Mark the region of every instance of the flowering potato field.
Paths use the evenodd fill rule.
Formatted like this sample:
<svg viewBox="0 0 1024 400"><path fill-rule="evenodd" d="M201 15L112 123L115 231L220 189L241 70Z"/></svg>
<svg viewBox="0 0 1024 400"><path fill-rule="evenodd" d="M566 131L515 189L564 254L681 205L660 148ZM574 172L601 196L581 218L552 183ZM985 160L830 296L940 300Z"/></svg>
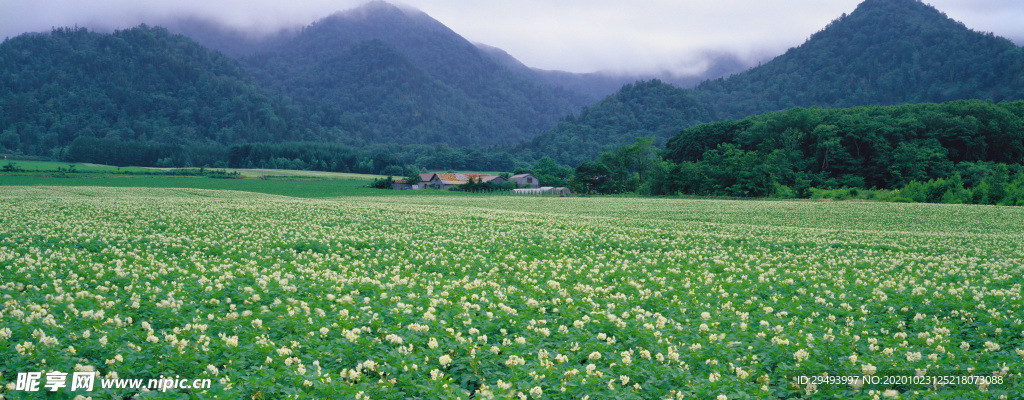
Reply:
<svg viewBox="0 0 1024 400"><path fill-rule="evenodd" d="M17 374L32 371L96 371L101 378L210 378L210 388L170 390L98 388L91 392L55 391L51 398L94 397L269 399L273 398L750 399L801 398L1024 399L1024 208L947 205L680 200L668 199L417 196L304 199L229 191L186 189L65 187L5 187L0 196L0 390L6 398L39 398L43 393L18 390Z"/></svg>

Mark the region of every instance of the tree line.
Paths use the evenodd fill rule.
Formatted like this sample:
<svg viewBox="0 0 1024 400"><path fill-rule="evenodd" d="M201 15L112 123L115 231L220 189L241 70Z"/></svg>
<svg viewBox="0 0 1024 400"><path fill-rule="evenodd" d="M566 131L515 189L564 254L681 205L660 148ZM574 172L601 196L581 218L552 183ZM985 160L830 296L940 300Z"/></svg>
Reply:
<svg viewBox="0 0 1024 400"><path fill-rule="evenodd" d="M1007 204L1016 204L1024 195L1024 175L1020 172L1024 157L1024 102L1002 102L970 100L937 104L931 103L881 107L877 106L840 109L798 108L754 116L739 120L703 124L679 132L660 152L652 147L653 137L641 138L632 145L624 145L576 168L573 182L582 192L605 193L638 192L655 195L682 194L712 196L803 198L816 196L877 198L881 200Z"/></svg>

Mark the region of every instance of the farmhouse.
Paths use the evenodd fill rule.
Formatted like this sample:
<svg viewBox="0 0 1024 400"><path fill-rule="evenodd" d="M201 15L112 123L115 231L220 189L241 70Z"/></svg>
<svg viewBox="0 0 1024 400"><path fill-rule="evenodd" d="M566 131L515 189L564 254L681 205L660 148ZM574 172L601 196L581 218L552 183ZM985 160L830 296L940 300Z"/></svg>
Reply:
<svg viewBox="0 0 1024 400"><path fill-rule="evenodd" d="M397 190L401 190L420 189L420 185L413 185L406 180L402 179L398 179L400 180L395 180L392 186L392 189Z"/></svg>
<svg viewBox="0 0 1024 400"><path fill-rule="evenodd" d="M510 180L515 181L517 188L540 188L539 179L531 174L518 174L510 177Z"/></svg>

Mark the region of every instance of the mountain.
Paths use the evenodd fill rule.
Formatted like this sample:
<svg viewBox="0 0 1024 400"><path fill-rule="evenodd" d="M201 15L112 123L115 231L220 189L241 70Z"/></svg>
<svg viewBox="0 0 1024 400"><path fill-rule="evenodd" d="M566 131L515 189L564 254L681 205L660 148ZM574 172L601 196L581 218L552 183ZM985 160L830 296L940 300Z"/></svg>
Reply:
<svg viewBox="0 0 1024 400"><path fill-rule="evenodd" d="M843 107L948 101L962 99L1005 100L1024 99L1024 50L1004 38L971 30L918 0L865 0L853 12L834 21L803 44L765 64L728 78L706 81L694 90L664 88L651 94L665 98L644 100L655 107L671 107L663 110L640 109L616 106L618 96L614 95L588 109L618 110L612 115L587 113L565 119L555 128L538 136L525 147L539 155L547 155L571 165L583 158L597 156L591 149L608 149L654 131L661 143L670 138L663 132L677 132L692 125L658 125L665 115L707 115L705 122L744 118L751 115L794 107ZM685 96L697 96L697 110L673 108L679 103L671 100ZM654 126L658 128L623 132L623 125L605 123L610 120L631 121L632 126ZM588 155L574 149L588 149ZM607 141L618 137L623 141Z"/></svg>
<svg viewBox="0 0 1024 400"><path fill-rule="evenodd" d="M103 35L82 29L57 28L48 34L27 34L5 40L0 46L0 150L32 155L55 155L79 138L103 138L126 142L154 142L183 145L224 145L243 142L325 139L342 140L343 133L326 132L307 118L308 110L258 86L236 61L209 50L182 36L170 34L166 29L143 26Z"/></svg>
<svg viewBox="0 0 1024 400"><path fill-rule="evenodd" d="M735 119L758 113L800 106L844 107L946 101L977 98L998 101L1024 98L1024 51L1006 39L971 30L932 7L917 0L866 0L852 13L834 21L803 44L762 66L724 80L707 82L698 88L702 96L715 110L719 119Z"/></svg>
<svg viewBox="0 0 1024 400"><path fill-rule="evenodd" d="M267 51L240 59L251 73L264 85L299 100L324 106L331 111L326 120L353 119L372 126L375 134L365 139L370 143L398 142L431 144L442 143L459 146L519 143L554 125L560 117L575 111L588 102L587 97L547 85L508 69L447 27L418 10L397 7L383 2L373 2L359 8L331 16L302 29L297 36Z"/></svg>
<svg viewBox="0 0 1024 400"><path fill-rule="evenodd" d="M344 118L357 119L373 129L358 138L364 143L384 142L397 143L443 143L480 146L502 142L500 134L517 130L508 119L497 110L483 106L457 89L447 85L433 77L393 47L380 40L374 39L356 43L337 54L310 64L300 72L282 76L278 82L280 90L294 96L331 107Z"/></svg>

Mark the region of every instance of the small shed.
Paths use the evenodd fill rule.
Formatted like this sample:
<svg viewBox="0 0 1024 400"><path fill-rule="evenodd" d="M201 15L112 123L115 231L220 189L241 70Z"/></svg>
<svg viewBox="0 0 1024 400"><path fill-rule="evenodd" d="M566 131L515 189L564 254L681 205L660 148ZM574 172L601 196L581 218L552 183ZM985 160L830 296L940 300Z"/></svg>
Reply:
<svg viewBox="0 0 1024 400"><path fill-rule="evenodd" d="M410 184L407 180L395 180L392 189L397 190L405 190L418 189L418 186Z"/></svg>

